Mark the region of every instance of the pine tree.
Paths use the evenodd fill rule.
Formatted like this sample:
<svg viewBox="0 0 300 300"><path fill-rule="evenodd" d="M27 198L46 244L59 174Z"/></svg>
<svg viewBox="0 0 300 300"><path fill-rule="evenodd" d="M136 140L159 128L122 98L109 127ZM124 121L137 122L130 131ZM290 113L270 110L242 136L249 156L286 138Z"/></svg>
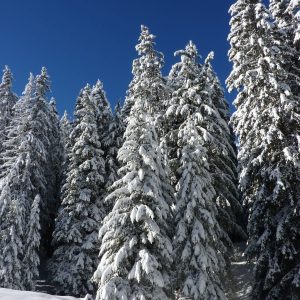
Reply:
<svg viewBox="0 0 300 300"><path fill-rule="evenodd" d="M47 111L49 123L49 127L46 132L49 142L47 150L48 155L47 162L45 170L45 175L47 179L47 193L45 197L47 198L47 212L48 210L47 218L48 222L47 226L44 230L43 237L42 252L45 257L40 257L46 260L48 259L52 253L51 240L52 242L52 234L54 229L55 223L54 221L57 214L58 208L60 204L60 193L63 177L63 171L62 169L64 157L64 148L62 142L59 117L56 107L56 102L54 98L51 98L50 103L46 102L47 106Z"/></svg>
<svg viewBox="0 0 300 300"><path fill-rule="evenodd" d="M294 96L300 95L300 62L299 58L300 54L300 48L296 41L297 37L296 38L297 27L299 24L296 19L296 11L300 9L300 1L282 0L270 0L270 12L272 15L274 20L274 24L272 28L272 34L274 37L275 45L280 49L283 60L283 67L287 73L289 77L288 79L289 85Z"/></svg>
<svg viewBox="0 0 300 300"><path fill-rule="evenodd" d="M61 195L64 193L63 188L64 188L67 177L68 168L70 161L70 155L72 147L71 142L70 136L72 131L72 124L69 119L68 116L67 111L65 111L63 116L60 121L61 145L62 143L62 160L61 169L62 167L61 174L61 184L60 182L61 190Z"/></svg>
<svg viewBox="0 0 300 300"><path fill-rule="evenodd" d="M59 172L58 167L61 163L60 157L59 142L60 138L57 115L54 101L52 104L48 102L47 94L50 90L50 80L45 67L43 67L40 74L35 77L35 87L32 99L32 104L30 122L31 131L37 140L36 150L32 154L32 158L36 166L36 170L32 175L33 184L35 188L35 192L32 198L32 202L36 194L39 194L41 198L40 206L41 214L41 253L49 255L51 234L53 229L53 219L56 212L57 201L57 197L59 189L58 183Z"/></svg>
<svg viewBox="0 0 300 300"><path fill-rule="evenodd" d="M291 54L283 43L268 11L260 1L243 1L246 5L241 12L241 6L235 5L231 8L233 25L230 37L232 48L229 55L235 66L228 81L230 88L236 88L240 90L235 103L237 110L232 119L235 130L239 136L240 146L239 154L241 167L240 184L244 201L249 206L249 240L246 255L256 260L255 271L255 279L252 295L252 299L298 299L300 282L299 271L300 266L299 247L300 230L299 225L299 179L299 153L298 146L300 126L298 96L293 93L291 78L286 68L287 57ZM245 35L250 40L251 48L244 40ZM245 24L249 26L247 32Z"/></svg>
<svg viewBox="0 0 300 300"><path fill-rule="evenodd" d="M12 74L8 66L5 66L5 70L4 68L3 73L2 81L0 85L0 137L1 145L4 140L5 136L5 131L11 120L12 116L12 110L17 100L17 96L11 91L12 83L13 79Z"/></svg>
<svg viewBox="0 0 300 300"><path fill-rule="evenodd" d="M177 51L175 55L181 55L181 61L172 67L169 77L169 84L174 90L166 113L167 123L169 129L165 137L170 150L169 155L173 178L176 189L175 222L175 233L173 241L174 249L174 266L176 270L174 286L178 297L187 297L193 299L226 299L222 288L220 277L225 267L225 261L223 256L226 250L220 238L230 241L225 233L220 227L216 219L217 209L214 200L216 194L213 185L209 155L213 155L212 146L216 145L216 132L221 133L220 126L221 122L219 114L213 103L206 86L206 69L199 64L196 46L190 41L185 50ZM217 139L221 140L223 136L219 135Z"/></svg>
<svg viewBox="0 0 300 300"><path fill-rule="evenodd" d="M222 137L222 151L214 151L214 155L210 155L209 158L211 165L214 165L214 171L211 170L213 178L213 185L216 191L217 198L216 202L218 209L218 214L217 218L222 227L228 234L232 241L241 240L246 240L247 236L243 228L245 225L245 216L240 201L240 197L237 186L238 186L237 162L235 142L235 137L229 124L230 117L229 106L224 96L224 92L222 88L219 80L213 69L211 62L214 56L214 53L210 53L207 58L204 65L205 71L207 90L209 97L211 97L213 105L217 110L220 116L219 129L216 133L212 132L217 140Z"/></svg>
<svg viewBox="0 0 300 300"><path fill-rule="evenodd" d="M72 124L69 118L67 111L64 111L64 114L60 121L61 143L62 141L63 147L63 158L64 164L68 165L66 163L68 159L68 154L70 151L71 146L70 143L70 136L72 129Z"/></svg>
<svg viewBox="0 0 300 300"><path fill-rule="evenodd" d="M63 195L62 204L57 217L53 236L53 240L55 251L50 263L50 268L53 282L58 285L57 289L60 293L78 296L82 296L93 291L93 287L90 279L97 264L98 244L98 230L105 213L101 191L101 186L103 186L105 170L102 150L97 128L97 122L99 118L99 105L91 95L91 89L88 84L80 94L76 103L74 127L70 136L72 147L70 154L70 161L65 185L63 189Z"/></svg>
<svg viewBox="0 0 300 300"><path fill-rule="evenodd" d="M97 121L97 125L100 142L102 146L103 154L103 158L105 162L105 173L106 173L104 185L107 186L111 185L111 172L113 172L111 168L111 162L110 151L114 151L111 149L112 145L112 141L110 136L111 132L110 131L114 121L112 112L104 91L102 82L99 79L93 87L91 94L92 99L98 107L99 113ZM101 192L105 192L104 190ZM104 193L103 196L105 198Z"/></svg>
<svg viewBox="0 0 300 300"><path fill-rule="evenodd" d="M0 218L1 216L0 230L0 287L14 289L24 289L22 267L22 258L24 249L23 240L23 229L25 225L24 216L24 210L25 208L22 202L18 202L22 199L22 195L15 195L11 190L9 185L2 181L1 184L0 207ZM16 181L17 172L15 172L7 179L11 183Z"/></svg>
<svg viewBox="0 0 300 300"><path fill-rule="evenodd" d="M106 149L106 173L108 176L106 182L106 188L109 189L110 187L119 177L117 173L120 167L120 163L118 161L117 157L118 151L121 147L123 143L123 135L125 130L123 121L122 123L121 108L119 101L115 106L114 113L111 120L109 127L103 139L103 144Z"/></svg>
<svg viewBox="0 0 300 300"><path fill-rule="evenodd" d="M39 195L36 195L32 204L30 214L29 221L27 225L27 232L25 233L24 256L23 262L24 268L22 271L24 284L26 290L35 290L35 286L36 282L35 282L39 275L39 270L38 270L40 262L39 254L40 238L40 211L39 207L41 199Z"/></svg>
<svg viewBox="0 0 300 300"><path fill-rule="evenodd" d="M155 126L156 120L155 110L161 105L158 95L163 86L163 82L160 71L162 64L162 59L153 48L153 43L154 36L150 34L148 28L142 25L142 31L137 48L140 57L138 61L141 68L137 71L141 74L138 81L133 70L134 82L130 86L130 100L133 104L124 137L125 141L118 154L119 161L123 166L119 169L120 179L114 183L112 192L107 196L106 201L114 203L113 209L104 220L99 233L101 240L100 256L101 260L97 270L94 275L94 280L98 282L99 287L96 299L146 299L161 300L170 298L170 269L172 248L168 223L172 217L170 207L172 200L172 190L163 167L162 158Z"/></svg>
<svg viewBox="0 0 300 300"><path fill-rule="evenodd" d="M170 90L167 85L166 79L162 76L160 71L161 67L164 63L164 57L162 53L157 51L154 49L155 43L154 41L155 37L153 34L150 34L148 29L144 25L141 35L139 39L140 43L136 46L136 50L146 55L139 57L133 61L133 65L132 70L133 78L129 86L122 111L122 119L126 127L128 122L132 107L134 104L137 92L138 94L140 92L135 89L139 84L140 80L145 76L145 72L153 72L153 79L157 80L153 83L153 87L156 86L156 93L157 97L161 100L158 106L152 108L154 113L157 115L156 119L159 119L159 115L162 115L165 103L170 97ZM145 60L147 60L151 65L144 69Z"/></svg>
<svg viewBox="0 0 300 300"><path fill-rule="evenodd" d="M49 103L46 102L45 95L49 88L48 83L48 78L45 67L40 74L35 78L31 75L22 97L15 105L13 111L13 118L7 129L7 133L3 144L2 163L0 171L1 175L1 184L3 191L10 191L9 194L3 196L4 206L8 209L1 219L1 223L5 225L13 223L10 228L1 229L2 234L8 236L9 230L13 230L16 246L13 246L11 241L7 238L3 238L4 245L3 249L10 247L14 247L14 254L21 263L18 270L16 266L16 275L20 269L20 279L6 279L6 287L18 285L18 288L33 288L34 282L38 275L38 269L39 261L36 260L39 235L32 237L27 235L32 224L31 219L31 215L35 209L33 205L36 194L41 195L40 207L43 209L41 213L41 225L44 225L40 234L45 234L46 230L49 225L49 204L50 194L48 189L51 184L49 180L47 171L49 168L47 164L50 160L49 149L51 145L49 131L51 128L51 120L49 112ZM6 273L8 277L10 270L14 270L8 266L13 263L13 259L6 259L4 252L0 259L0 264L8 265ZM10 221L9 220L14 214L14 220ZM18 254L16 249L20 248ZM32 251L28 251L31 246ZM37 222L34 226L38 227ZM18 205L18 209L14 208Z"/></svg>

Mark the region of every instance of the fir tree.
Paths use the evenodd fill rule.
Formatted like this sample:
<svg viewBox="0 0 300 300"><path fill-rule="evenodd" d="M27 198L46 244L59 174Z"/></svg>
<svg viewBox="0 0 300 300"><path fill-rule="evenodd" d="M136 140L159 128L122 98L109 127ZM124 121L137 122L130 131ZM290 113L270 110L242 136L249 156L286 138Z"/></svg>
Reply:
<svg viewBox="0 0 300 300"><path fill-rule="evenodd" d="M18 226L11 227L14 233L14 236L20 246L20 251L16 256L22 263L20 268L21 276L21 281L19 284L16 278L14 283L10 283L12 287L18 284L20 288L30 288L34 290L35 280L38 276L39 261L37 259L38 248L40 243L40 235L36 233L39 221L37 214L39 214L39 208L41 208L41 234L45 242L47 238L49 225L51 221L51 211L54 192L56 187L53 179L55 171L59 166L54 163L57 156L54 140L54 113L51 112L51 106L46 100L46 94L49 89L49 79L45 68L43 68L40 75L35 78L31 73L29 80L22 97L15 105L13 111L13 118L8 127L3 147L1 171L1 185L4 191L10 190L10 198L5 195L5 208L10 208L2 219L4 226L9 223L8 218L15 213L15 218L14 222L18 222ZM41 195L40 200L35 200L41 202L38 209L34 200L37 194ZM18 214L13 212L16 203L22 207L17 210ZM40 244L46 249L48 249L46 242ZM8 235L8 227L2 232ZM52 173L50 170L50 163L52 166ZM3 238L4 243L9 240ZM35 233L35 236L30 236L31 233ZM49 153L51 148L53 156ZM34 224L32 218L36 218Z"/></svg>
<svg viewBox="0 0 300 300"><path fill-rule="evenodd" d="M114 183L112 191L105 200L115 204L113 209L104 220L100 232L101 243L100 252L101 260L93 279L98 282L99 287L96 299L146 299L161 300L170 298L170 269L172 249L168 223L171 217L172 190L162 164L162 158L155 126L155 111L161 105L158 93L163 85L160 69L162 64L161 58L153 48L153 43L154 36L150 34L148 28L142 25L142 32L137 47L140 57L138 61L141 67L137 72L141 73L138 81L134 70L134 79L130 87L130 100L133 104L124 137L125 141L118 154L119 161L123 166L118 170L121 178Z"/></svg>
<svg viewBox="0 0 300 300"><path fill-rule="evenodd" d="M41 198L40 206L41 214L41 235L42 239L41 246L41 253L49 255L51 234L53 229L53 221L58 199L57 199L59 188L58 182L59 172L58 168L61 163L61 156L59 146L60 137L58 124L58 120L54 101L52 104L48 102L47 93L50 92L50 80L45 67L43 67L40 74L35 77L35 87L32 99L31 98L32 105L29 122L32 133L37 140L36 148L32 155L32 159L36 165L36 169L32 176L32 181L36 191L32 197L32 202L36 194L39 194Z"/></svg>
<svg viewBox="0 0 300 300"><path fill-rule="evenodd" d="M25 233L24 254L23 264L24 268L22 271L24 284L26 290L35 290L36 279L38 278L39 274L39 270L38 270L40 262L39 254L40 238L40 211L39 207L41 199L38 194L34 199L31 209L30 214L29 220L27 226L27 232Z"/></svg>
<svg viewBox="0 0 300 300"><path fill-rule="evenodd" d="M245 225L245 216L240 201L240 197L237 186L238 186L237 162L235 142L235 137L229 124L230 115L229 106L224 96L224 92L210 62L214 58L214 53L210 53L207 58L204 65L206 79L206 90L209 96L212 100L212 103L220 115L218 131L216 132L211 131L215 136L216 140L221 140L222 144L222 148L218 151L214 151L214 155L209 155L209 159L212 166L214 166L211 171L213 178L213 185L216 191L217 197L215 201L218 208L218 214L217 218L220 223L222 228L225 230L233 241L240 240L246 240L247 236L243 228Z"/></svg>
<svg viewBox="0 0 300 300"><path fill-rule="evenodd" d="M103 144L107 150L106 153L106 173L108 176L106 182L106 188L109 189L112 184L119 178L117 173L119 168L120 168L120 164L117 158L118 151L121 147L123 143L123 135L125 130L123 121L122 123L121 108L119 101L115 107L113 116L110 122L109 127L103 139Z"/></svg>
<svg viewBox="0 0 300 300"><path fill-rule="evenodd" d="M136 46L136 50L145 55L142 56L134 60L132 70L133 78L129 86L122 111L122 119L125 125L127 124L131 111L133 105L136 98L137 93L145 93L144 89L140 91L136 90L139 85L140 80L145 76L145 73L153 73L153 79L157 82L153 82L153 89L155 86L155 91L157 98L161 100L156 107L153 107L153 113L156 114L156 122L163 113L163 109L165 108L165 102L169 99L170 95L170 89L168 88L166 80L163 77L160 70L164 62L164 57L162 53L155 50L155 41L154 43L155 36L152 34L150 34L148 28L143 26L141 35L139 39L140 43ZM144 66L146 61L150 64L145 70ZM157 128L161 128L158 125Z"/></svg>
<svg viewBox="0 0 300 300"><path fill-rule="evenodd" d="M300 262L298 253L299 249L300 227L299 212L299 152L298 148L300 127L298 96L294 94L290 75L285 66L288 53L265 6L258 1L243 1L246 5L241 12L241 6L235 5L231 8L232 19L240 22L231 22L233 26L230 38L232 48L230 52L234 67L228 82L230 89L234 87L240 90L235 103L237 110L232 119L236 131L239 137L240 143L239 157L241 166L240 183L244 201L249 206L249 241L246 253L251 258L256 259L255 272L255 279L252 295L252 299L298 299L300 291L299 270ZM249 45L241 42L246 35L251 42L251 55L249 55ZM249 26L250 30L245 31L245 24ZM247 11L248 15L243 14Z"/></svg>
<svg viewBox="0 0 300 300"><path fill-rule="evenodd" d="M61 143L62 141L63 147L63 158L64 164L68 165L67 164L68 158L68 154L70 151L71 146L70 143L70 136L72 129L72 124L69 118L67 111L64 111L64 114L60 121Z"/></svg>
<svg viewBox="0 0 300 300"><path fill-rule="evenodd" d="M14 289L24 289L23 276L23 268L22 259L24 250L23 239L23 228L25 227L24 212L25 208L22 202L18 202L22 199L21 195L16 195L11 191L10 187L7 183L2 181L1 184L0 207L0 218L1 216L0 230L0 287ZM17 175L20 175L15 172L7 180L16 182Z"/></svg>
<svg viewBox="0 0 300 300"><path fill-rule="evenodd" d="M281 52L283 68L284 68L288 76L287 80L291 90L294 96L300 95L300 62L299 58L300 54L300 48L296 41L297 37L296 38L297 27L299 23L296 19L296 13L300 8L300 1L282 0L270 0L270 13L273 15L274 23L271 30L275 46Z"/></svg>
<svg viewBox="0 0 300 300"><path fill-rule="evenodd" d="M219 140L224 138L221 134L220 124L224 124L220 119L220 115L214 105L207 89L206 82L207 78L205 69L198 62L197 49L191 41L184 50L174 53L181 56L181 62L172 67L169 77L169 83L174 89L166 115L169 130L165 137L170 150L169 155L173 177L173 181L176 187L175 224L175 233L173 241L174 249L174 268L176 268L174 287L179 297L187 297L193 299L225 299L220 278L225 267L224 254L226 249L220 239L225 239L230 244L228 237L220 227L216 219L217 209L214 200L216 194L213 185L213 179L210 172L212 168L209 156L214 154L216 142L216 134L220 133Z"/></svg>
<svg viewBox="0 0 300 300"><path fill-rule="evenodd" d="M56 250L50 263L50 268L53 282L58 285L58 290L60 293L81 296L93 291L93 287L90 279L97 264L98 244L98 230L105 213L102 199L101 190L104 180L104 165L103 154L97 128L97 122L99 118L99 103L96 103L91 96L91 88L87 85L80 94L76 103L74 127L70 137L72 145L66 182L63 189L63 194L62 205L57 216L53 238L54 246Z"/></svg>
<svg viewBox="0 0 300 300"><path fill-rule="evenodd" d="M110 105L107 99L104 91L102 82L99 79L93 87L91 94L92 101L94 101L98 107L99 111L97 122L97 126L100 142L102 146L103 154L103 158L105 162L105 173L106 173L104 185L107 187L112 184L111 178L113 170L111 164L111 151L113 151L113 141L111 135L112 126L114 126L113 121L114 123L113 115L111 110ZM105 198L104 194L102 196ZM103 190L104 193L106 192Z"/></svg>
<svg viewBox="0 0 300 300"><path fill-rule="evenodd" d="M17 100L17 96L11 91L12 83L13 79L12 74L10 70L6 65L4 71L3 69L3 74L2 81L0 85L0 135L1 147L5 137L5 131L11 120L12 116L12 110Z"/></svg>
<svg viewBox="0 0 300 300"><path fill-rule="evenodd" d="M49 126L47 134L49 141L49 146L47 149L48 155L49 153L46 172L47 184L47 194L46 196L48 200L48 219L49 221L48 226L43 238L44 247L46 251L47 255L47 260L52 251L51 246L52 235L54 228L54 220L57 213L60 202L60 191L62 183L63 177L63 172L62 168L64 160L64 148L62 142L61 130L60 125L59 116L56 107L56 102L53 97L50 101L48 106L49 122L50 128Z"/></svg>
<svg viewBox="0 0 300 300"><path fill-rule="evenodd" d="M62 167L61 174L61 182L60 187L61 185L61 196L63 193L63 188L65 185L66 180L67 176L68 168L70 161L70 155L72 147L70 138L72 130L72 124L69 119L68 116L67 111L65 111L63 116L60 121L61 145L62 143L62 160L61 169Z"/></svg>

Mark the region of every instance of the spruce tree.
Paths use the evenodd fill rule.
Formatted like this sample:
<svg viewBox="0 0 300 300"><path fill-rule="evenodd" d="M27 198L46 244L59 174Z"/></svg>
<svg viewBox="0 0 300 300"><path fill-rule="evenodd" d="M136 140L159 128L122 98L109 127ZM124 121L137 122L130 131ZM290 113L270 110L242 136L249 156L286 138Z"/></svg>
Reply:
<svg viewBox="0 0 300 300"><path fill-rule="evenodd" d="M35 290L36 279L38 279L39 273L38 269L40 264L39 252L40 240L40 210L39 206L41 200L39 195L36 195L32 204L29 219L26 227L27 231L25 234L24 253L23 266L22 274L24 285L26 290Z"/></svg>
<svg viewBox="0 0 300 300"><path fill-rule="evenodd" d="M106 182L106 188L109 189L114 182L117 181L118 177L119 177L117 173L119 168L120 168L120 164L117 158L118 151L121 147L123 143L123 135L125 130L124 125L122 121L121 110L121 106L119 102L115 105L114 114L111 119L108 129L103 137L103 143L106 149L106 154L105 158L106 162L106 173L108 176Z"/></svg>
<svg viewBox="0 0 300 300"><path fill-rule="evenodd" d="M181 61L172 67L169 77L169 83L174 90L166 114L167 122L169 130L165 136L166 142L170 149L169 156L173 179L176 189L175 220L175 232L173 241L174 249L174 269L176 269L174 288L178 297L186 297L192 299L226 299L222 288L221 277L225 264L224 256L226 249L220 239L225 239L230 244L229 238L220 227L216 218L217 210L214 200L216 193L213 185L212 168L209 156L214 154L216 142L215 129L220 134L222 133L220 129L221 119L218 111L215 107L207 90L206 82L207 78L206 69L198 63L198 53L195 45L191 41L184 50L178 51L174 54L181 56ZM224 138L221 134L217 139L221 140Z"/></svg>
<svg viewBox="0 0 300 300"><path fill-rule="evenodd" d="M3 74L2 81L0 84L0 142L1 140L0 151L4 140L5 136L6 129L10 122L12 117L12 113L13 107L15 104L18 98L11 90L12 86L13 77L11 72L7 65L3 71Z"/></svg>
<svg viewBox="0 0 300 300"><path fill-rule="evenodd" d="M72 148L70 136L72 131L72 124L68 116L67 111L65 111L63 116L60 121L60 133L61 137L62 153L62 160L61 169L62 167L61 174L61 180L60 186L61 188L60 193L62 196L63 192L63 188L64 188L67 176L68 168L70 161L70 153Z"/></svg>
<svg viewBox="0 0 300 300"><path fill-rule="evenodd" d="M46 172L47 184L47 189L48 209L48 217L49 223L46 231L43 238L44 247L46 251L47 255L47 260L52 252L51 245L52 235L54 228L54 219L57 214L58 208L60 204L60 193L63 177L63 170L62 170L64 159L64 148L63 144L59 117L56 106L56 102L54 98L51 98L48 106L49 122L50 126L47 133L49 141L49 146L47 150L49 154Z"/></svg>
<svg viewBox="0 0 300 300"><path fill-rule="evenodd" d="M94 275L94 279L99 285L97 299L150 299L157 300L170 299L170 271L172 248L170 237L169 221L172 217L170 207L172 200L172 188L168 183L168 179L164 170L157 132L155 127L156 111L161 105L158 95L163 86L163 82L160 70L162 65L161 55L154 50L154 36L150 34L148 28L142 25L142 32L136 48L140 56L138 60L140 68L137 72L141 73L137 81L133 70L134 79L130 87L130 100L133 104L124 136L124 143L118 154L118 159L123 166L119 169L120 179L114 183L112 192L107 196L106 201L114 203L113 209L104 220L99 234L101 239L100 256L101 260L97 270Z"/></svg>
<svg viewBox="0 0 300 300"><path fill-rule="evenodd" d="M58 292L78 296L82 296L93 291L93 286L90 279L97 264L97 257L99 245L98 238L98 230L105 213L101 191L103 185L105 172L104 166L103 153L98 133L97 123L99 116L99 105L91 95L91 87L87 85L77 99L75 113L74 127L70 137L72 146L66 182L63 188L63 193L62 204L57 217L53 237L53 242L55 251L50 263L50 268L52 280L57 287Z"/></svg>
<svg viewBox="0 0 300 300"><path fill-rule="evenodd" d="M239 154L241 167L240 184L244 200L249 206L249 223L248 227L249 237L248 247L246 253L248 257L256 260L255 271L255 281L253 286L252 299L298 299L300 292L299 288L300 284L299 271L300 266L299 247L300 230L299 205L299 158L298 144L300 124L298 95L293 93L293 84L289 79L291 78L285 64L290 53L286 51L286 45L282 43L281 37L268 11L260 1L243 1L246 5L241 12L241 6L235 5L231 8L232 19L240 22L231 21L232 27L230 38L232 48L230 52L234 67L228 81L229 87L239 89L239 93L235 103L237 111L233 116L232 121L239 138L240 144ZM251 46L241 42L246 35L249 39ZM245 31L245 24L249 25L250 30ZM243 14L247 11L248 15Z"/></svg>
<svg viewBox="0 0 300 300"><path fill-rule="evenodd" d="M20 278L9 278L10 274L15 267L10 266L14 263L14 259L7 259L5 250L3 252L0 257L0 265L3 263L6 269L5 274L6 287L14 287L18 284L18 288L33 288L38 274L39 261L36 260L40 235L32 236L28 235L29 232L33 232L30 226L34 226L39 227L38 220L33 225L31 221L31 214L34 213L35 207L33 204L35 196L39 193L44 197L40 202L47 208L47 200L44 198L47 193L47 180L45 174L48 158L47 146L48 146L47 130L49 124L47 116L47 104L44 99L43 96L47 89L47 76L44 68L41 75L35 78L31 75L22 98L15 104L13 114L14 116L8 129L3 146L4 150L2 156L3 163L1 167L1 184L3 191L9 191L9 194L3 196L4 202L4 206L7 210L1 219L1 222L4 227L1 231L4 236L9 234L9 229L13 231L16 246L11 245L13 241L3 237L3 249L10 249L9 247L14 247L14 255L19 260L20 266L16 268L16 275L20 269ZM12 224L10 229L5 224ZM18 205L18 209L14 208Z"/></svg>
<svg viewBox="0 0 300 300"><path fill-rule="evenodd" d="M67 164L68 158L68 154L70 151L71 146L70 143L70 136L72 129L72 124L69 118L67 111L64 111L63 117L61 118L60 123L61 141L63 145L63 158L64 164L68 165Z"/></svg>
<svg viewBox="0 0 300 300"><path fill-rule="evenodd" d="M144 25L139 41L141 42L136 46L136 50L142 52L140 53L147 51L147 54L143 57L138 58L133 61L132 70L133 78L129 86L122 111L122 119L125 125L125 127L128 122L132 107L134 103L136 96L136 87L140 81L143 77L145 72L153 72L153 80L155 77L156 83L152 86L156 85L156 92L158 99L161 99L160 103L155 107L153 107L153 113L157 114L156 123L159 118L158 116L163 114L165 103L170 96L170 90L167 85L166 79L161 75L160 68L164 63L164 57L162 53L155 50L154 48L155 44L154 40L155 36L149 33L149 30ZM148 67L146 71L143 68L146 58L152 65ZM156 126L159 128L161 126Z"/></svg>
<svg viewBox="0 0 300 300"><path fill-rule="evenodd" d="M97 128L101 145L104 152L103 154L103 158L105 162L105 173L106 173L104 185L106 187L112 184L111 178L113 170L111 164L111 157L110 152L113 151L113 141L111 135L111 130L115 130L111 127L114 127L114 118L112 113L111 108L104 91L102 82L99 79L94 86L91 92L91 96L93 101L97 104L99 111L97 122ZM104 189L102 195L105 199Z"/></svg>
<svg viewBox="0 0 300 300"><path fill-rule="evenodd" d="M23 244L25 221L24 217L26 208L21 194L16 195L5 181L1 180L0 211L0 216L1 220L0 227L0 287L14 289L24 289L23 274L23 268L22 259L24 251L24 246ZM19 180L18 168L16 168L12 174L5 180L15 183Z"/></svg>
<svg viewBox="0 0 300 300"><path fill-rule="evenodd" d="M274 37L275 46L281 51L283 60L283 67L289 77L287 80L292 92L294 96L300 95L300 62L299 58L300 54L300 48L297 42L296 43L297 26L299 26L299 21L297 21L296 13L300 8L300 1L282 0L270 0L270 12L274 20L274 23L272 29L272 34Z"/></svg>
<svg viewBox="0 0 300 300"><path fill-rule="evenodd" d="M215 201L218 208L218 214L217 218L222 227L228 234L232 241L242 240L246 240L247 236L243 228L245 225L245 215L240 201L240 197L238 189L237 158L237 152L235 144L235 137L229 123L230 117L229 106L225 98L224 93L219 80L213 69L211 61L215 55L211 51L204 63L206 82L206 90L209 96L212 100L212 103L217 110L220 117L218 131L214 132L211 129L211 133L215 135L216 140L221 140L222 144L222 148L208 156L213 169L211 171L213 179L213 185L216 191L217 197Z"/></svg>

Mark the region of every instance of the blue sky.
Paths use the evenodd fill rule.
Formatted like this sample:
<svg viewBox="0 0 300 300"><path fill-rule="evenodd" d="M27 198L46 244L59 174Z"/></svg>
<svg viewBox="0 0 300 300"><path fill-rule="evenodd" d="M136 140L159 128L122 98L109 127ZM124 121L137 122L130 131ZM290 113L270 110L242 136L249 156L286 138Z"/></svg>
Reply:
<svg viewBox="0 0 300 300"><path fill-rule="evenodd" d="M215 53L214 67L223 84L230 71L231 65L228 61L227 54L229 46L227 40L229 29L229 19L228 10L233 1L227 0L216 1L192 0L153 0L149 1L133 0L10 0L1 2L0 30L1 34L0 65L2 69L7 63L14 73L14 91L21 94L27 81L29 71L38 74L42 66L46 66L51 77L52 85L52 95L56 98L59 112L67 111L72 114L78 91L87 83L95 83L98 78L103 82L109 101L114 105L119 98L123 101L129 83L132 77L131 72L132 60L138 56L135 50L141 24L148 26L151 32L157 36L156 43L156 48L164 53L165 59L164 75L168 73L171 65L179 59L173 57L174 51L184 48L188 40L193 40L196 44L200 53L204 58L212 49ZM232 101L233 95L227 95L228 102Z"/></svg>

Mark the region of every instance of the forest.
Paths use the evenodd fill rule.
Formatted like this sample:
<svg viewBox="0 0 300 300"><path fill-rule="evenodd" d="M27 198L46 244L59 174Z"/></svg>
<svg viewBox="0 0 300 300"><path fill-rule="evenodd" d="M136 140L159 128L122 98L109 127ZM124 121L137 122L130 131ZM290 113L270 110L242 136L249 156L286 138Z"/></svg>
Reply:
<svg viewBox="0 0 300 300"><path fill-rule="evenodd" d="M300 300L300 0L270 0L267 5L259 0L237 0L230 8L229 59L233 68L226 81L226 89L236 92L235 111L231 113L224 89L213 67L214 51L202 59L193 40L174 53L177 60L167 75L162 73L164 57L148 27L142 25L136 48L137 57L132 64L132 78L127 90L125 100L112 107L106 96L103 83L99 79L81 89L76 100L73 116L60 116L50 92L50 78L44 66L38 75L31 74L21 96L13 91L13 74L9 67L5 66L0 87L0 288L27 291L40 291L55 295L66 295L93 300L213 300L240 299L263 300ZM238 297L233 290L238 283L232 267L239 250L251 275L247 279L251 290ZM41 290L41 281L48 287Z"/></svg>

